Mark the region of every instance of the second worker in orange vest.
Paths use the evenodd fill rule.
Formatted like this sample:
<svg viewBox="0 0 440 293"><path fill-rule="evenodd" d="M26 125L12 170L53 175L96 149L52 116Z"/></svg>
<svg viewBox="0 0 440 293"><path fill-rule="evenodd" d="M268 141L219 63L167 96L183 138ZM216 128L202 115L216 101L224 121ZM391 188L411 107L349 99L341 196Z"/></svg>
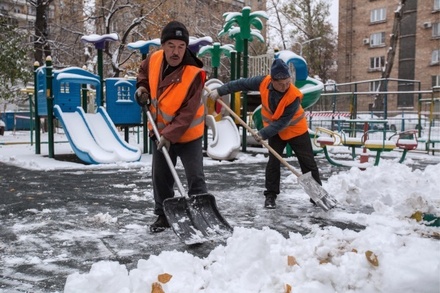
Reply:
<svg viewBox="0 0 440 293"><path fill-rule="evenodd" d="M221 86L210 93L210 97L215 99L228 94L241 91L260 91L262 107L261 113L264 127L260 130L255 138L257 142L268 139L268 143L278 154L282 155L284 149L288 143L297 157L302 173L312 172L313 177L321 186L320 174L314 156L313 150L309 136L307 123L304 111L301 105L303 94L293 85L288 67L282 59L275 59L271 67L271 74L266 76L259 76L231 81ZM280 161L273 155L269 151L269 159L266 167L265 176L265 208L276 208L275 200L280 192Z"/></svg>

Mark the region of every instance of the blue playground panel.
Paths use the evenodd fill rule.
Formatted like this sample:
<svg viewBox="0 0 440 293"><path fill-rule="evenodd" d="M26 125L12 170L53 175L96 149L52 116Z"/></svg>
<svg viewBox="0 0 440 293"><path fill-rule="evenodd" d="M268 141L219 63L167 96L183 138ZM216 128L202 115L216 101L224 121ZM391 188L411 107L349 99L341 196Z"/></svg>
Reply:
<svg viewBox="0 0 440 293"><path fill-rule="evenodd" d="M107 78L105 82L106 84L106 110L115 125L138 125L142 124L142 112L140 107L135 100L134 96L136 89L136 80L131 80L119 78Z"/></svg>
<svg viewBox="0 0 440 293"><path fill-rule="evenodd" d="M100 91L101 84L98 76L78 67L71 67L61 70L54 70L52 84L52 88L54 100L54 104L58 104L64 112L74 112L77 106L81 106L81 86L84 84L89 84L96 87L96 102L99 103L101 98ZM46 66L41 66L36 70L37 78L37 98L38 102L37 113L40 116L47 116L47 91Z"/></svg>
<svg viewBox="0 0 440 293"><path fill-rule="evenodd" d="M47 105L46 88L47 90L46 81L46 67L44 66L40 66L36 71L36 76L37 80L36 85L37 94L38 108L37 106L36 113L40 116L47 116Z"/></svg>
<svg viewBox="0 0 440 293"><path fill-rule="evenodd" d="M30 130L30 113L28 112L8 112L0 114L0 119L4 121L5 125L5 131L13 131L14 129L14 123L15 125L15 130Z"/></svg>
<svg viewBox="0 0 440 293"><path fill-rule="evenodd" d="M63 112L74 112L78 106L81 106L81 98L82 94L81 91L82 85L88 84L94 86L96 90L96 101L97 105L100 105L100 89L101 85L99 76L91 73L83 69L75 67L71 67L61 70L54 71L53 88L54 104L59 105Z"/></svg>
<svg viewBox="0 0 440 293"><path fill-rule="evenodd" d="M52 88L54 100L54 105L59 105L63 112L75 112L77 107L81 106L82 86L86 84L90 85L96 89L96 106L101 104L100 89L101 85L99 76L78 67L70 67L60 70L55 70L53 73ZM134 99L134 94L136 90L136 84L135 80L129 80L122 78L108 78L106 81L106 106L109 115L115 125L142 125L142 112L140 107ZM36 70L37 80L36 84L37 90L37 98L38 102L37 113L40 116L47 116L47 89L46 66L41 66Z"/></svg>
<svg viewBox="0 0 440 293"><path fill-rule="evenodd" d="M100 88L101 86L99 76L98 76L78 67L71 67L61 70L55 70L53 73L52 88L54 100L54 104L58 104L64 112L75 112L76 107L81 105L81 88L83 84L90 84L96 88L96 103L99 105L101 97L100 96ZM37 97L38 103L37 112L39 116L47 116L47 91L46 68L47 67L43 66L37 69L36 73L37 77L37 81L36 85L37 89Z"/></svg>

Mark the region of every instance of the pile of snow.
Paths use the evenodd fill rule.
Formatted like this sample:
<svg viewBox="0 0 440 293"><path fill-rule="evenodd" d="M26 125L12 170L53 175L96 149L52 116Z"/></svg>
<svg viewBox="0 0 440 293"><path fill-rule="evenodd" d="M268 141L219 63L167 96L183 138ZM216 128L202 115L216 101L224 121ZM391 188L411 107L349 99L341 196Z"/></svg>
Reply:
<svg viewBox="0 0 440 293"><path fill-rule="evenodd" d="M308 235L291 232L287 239L275 230L267 228L261 230L238 227L224 245L218 246L205 258L198 258L186 252L166 251L138 261L137 268L130 271L123 265L116 262L103 261L93 264L88 274L73 273L67 277L64 293L82 292L130 293L151 292L201 292L205 293L236 292L244 293L307 292L440 292L440 252L438 227L430 227L411 218L415 211L438 214L440 204L439 185L440 164L428 166L425 170L412 170L404 165L385 161L380 166L361 171L357 168L332 176L323 187L337 198L341 206L372 206L373 214L347 214L338 209L331 211L328 218L353 217L346 219L365 225L365 229L358 232L334 227L319 228L316 224ZM169 277L164 281L160 281L164 275Z"/></svg>

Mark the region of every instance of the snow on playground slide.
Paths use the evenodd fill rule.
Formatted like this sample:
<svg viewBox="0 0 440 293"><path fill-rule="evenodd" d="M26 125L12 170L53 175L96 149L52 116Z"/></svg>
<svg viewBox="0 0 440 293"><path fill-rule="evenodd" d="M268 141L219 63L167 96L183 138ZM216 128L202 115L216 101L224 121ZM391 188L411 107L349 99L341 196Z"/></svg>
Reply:
<svg viewBox="0 0 440 293"><path fill-rule="evenodd" d="M223 117L218 123L212 115L206 115L206 125L211 129L212 133L212 141L208 143L207 153L209 157L218 160L233 160L237 156L241 144L240 140L240 136L238 132L237 128L234 122L231 117L227 116Z"/></svg>
<svg viewBox="0 0 440 293"><path fill-rule="evenodd" d="M104 107L98 107L98 114L85 114L86 118L85 120L88 121L89 126L95 139L102 148L108 151L115 152L118 156L121 161L129 162L130 161L137 161L140 159L141 153L140 149L125 142L119 135L116 128L108 115Z"/></svg>
<svg viewBox="0 0 440 293"><path fill-rule="evenodd" d="M139 161L141 154L140 150L128 144L120 138L113 124L106 113L105 108L99 108L98 114L86 114L80 106L76 111L67 113L63 112L59 106L55 104L54 111L56 116L61 122L72 148L77 156L84 162L92 164Z"/></svg>
<svg viewBox="0 0 440 293"><path fill-rule="evenodd" d="M231 117L225 115L226 111L224 109L220 109L218 114L215 110L215 102L208 100L208 92L217 88L223 84L220 80L213 78L205 82L205 88L203 96L204 102L207 107L209 116L207 114L205 120L206 126L212 131L212 140L208 144L207 153L210 158L217 160L234 160L239 152L241 144L240 137L237 126ZM229 95L221 98L226 104L230 104Z"/></svg>

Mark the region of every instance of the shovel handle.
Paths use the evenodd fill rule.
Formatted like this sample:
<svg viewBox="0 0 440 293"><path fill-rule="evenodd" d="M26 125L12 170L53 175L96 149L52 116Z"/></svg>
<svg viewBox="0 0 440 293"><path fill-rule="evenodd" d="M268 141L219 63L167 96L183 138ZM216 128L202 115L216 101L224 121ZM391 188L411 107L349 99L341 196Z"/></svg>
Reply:
<svg viewBox="0 0 440 293"><path fill-rule="evenodd" d="M161 150L164 155L173 177L176 183L181 196L187 197L187 195L186 195L182 184L175 169L166 147L162 147ZM153 131L157 139L160 139L160 135L157 127L149 110L147 106L143 106L144 110L153 129Z"/></svg>
<svg viewBox="0 0 440 293"><path fill-rule="evenodd" d="M263 146L267 148L274 156L296 176L299 177L301 174L297 171L281 156L266 142L262 140L261 142ZM254 137L257 133L246 123L221 99L217 99L216 101L222 105L235 119L239 121L242 126L245 127ZM209 93L211 91L205 87Z"/></svg>

